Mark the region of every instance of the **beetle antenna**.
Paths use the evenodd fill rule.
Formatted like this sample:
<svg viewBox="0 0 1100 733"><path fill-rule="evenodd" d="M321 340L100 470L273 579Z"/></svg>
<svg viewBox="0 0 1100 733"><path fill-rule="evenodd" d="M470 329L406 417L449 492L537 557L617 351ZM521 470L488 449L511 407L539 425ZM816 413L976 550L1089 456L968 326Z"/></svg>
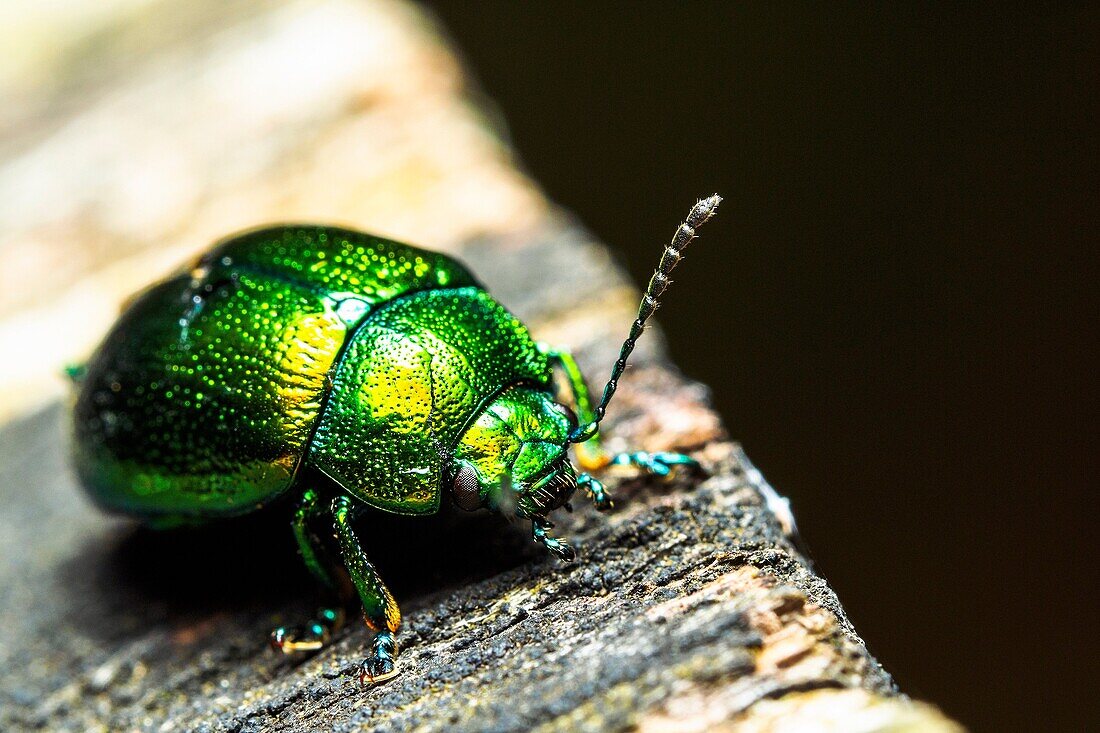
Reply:
<svg viewBox="0 0 1100 733"><path fill-rule="evenodd" d="M595 434L605 415L607 407L614 395L629 358L644 330L646 324L657 308L659 300L671 281L669 275L682 259L684 249L696 238L696 229L708 221L715 213L722 198L716 194L707 198L697 201L682 224L678 228L670 244L665 248L658 266L650 280L639 306L637 316L623 345L610 377L604 388L602 399L594 411L594 420L578 426L568 438L571 443L585 442Z"/></svg>

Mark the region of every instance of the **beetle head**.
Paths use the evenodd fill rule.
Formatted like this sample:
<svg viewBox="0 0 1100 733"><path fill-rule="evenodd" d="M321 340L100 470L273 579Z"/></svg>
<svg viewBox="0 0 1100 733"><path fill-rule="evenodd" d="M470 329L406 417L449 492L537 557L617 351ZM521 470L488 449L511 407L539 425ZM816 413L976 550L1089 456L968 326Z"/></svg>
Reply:
<svg viewBox="0 0 1100 733"><path fill-rule="evenodd" d="M570 409L556 402L545 392L527 387L512 387L502 393L488 405L466 430L456 447L450 473L450 487L455 504L466 510L486 507L522 517L543 516L568 502L577 487L577 477L566 453L571 432L576 428L576 419Z"/></svg>

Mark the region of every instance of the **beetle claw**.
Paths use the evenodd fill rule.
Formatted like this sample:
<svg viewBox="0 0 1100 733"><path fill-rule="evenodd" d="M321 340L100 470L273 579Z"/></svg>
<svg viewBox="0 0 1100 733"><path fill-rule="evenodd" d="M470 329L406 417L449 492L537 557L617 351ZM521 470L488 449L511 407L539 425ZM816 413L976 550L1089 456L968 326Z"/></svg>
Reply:
<svg viewBox="0 0 1100 733"><path fill-rule="evenodd" d="M567 562L573 561L576 557L576 552L567 542L551 536L548 532L554 525L543 517L532 517L533 538L537 541L542 543L546 549L560 559Z"/></svg>
<svg viewBox="0 0 1100 733"><path fill-rule="evenodd" d="M397 673L395 662L397 647L393 632L384 629L376 635L373 644L373 654L360 665L359 681L361 685L374 685L394 677Z"/></svg>
<svg viewBox="0 0 1100 733"><path fill-rule="evenodd" d="M322 648L331 640L333 632L342 626L345 614L339 609L325 608L320 610L315 620L303 626L295 627L279 627L270 632L269 643L273 649L287 655L299 652L317 651Z"/></svg>
<svg viewBox="0 0 1100 733"><path fill-rule="evenodd" d="M570 545L565 542L558 540L553 540L554 546L547 545L547 548L558 558L566 562L571 562L576 559L576 552Z"/></svg>
<svg viewBox="0 0 1100 733"><path fill-rule="evenodd" d="M397 674L396 666L393 660L373 657L360 664L359 684L363 686L375 685L392 678Z"/></svg>
<svg viewBox="0 0 1100 733"><path fill-rule="evenodd" d="M602 511L606 511L613 508L613 503L611 498L600 481L588 474L581 474L578 478L578 486L582 487L589 496L597 510Z"/></svg>
<svg viewBox="0 0 1100 733"><path fill-rule="evenodd" d="M695 472L702 470L700 464L694 459L684 454L669 452L660 452L650 453L643 450L631 453L622 453L615 456L611 461L613 465L637 467L653 475L661 477L668 477L674 469L681 468Z"/></svg>
<svg viewBox="0 0 1100 733"><path fill-rule="evenodd" d="M321 630L316 623L307 626L291 628L279 627L273 630L269 637L269 643L273 649L287 655L301 652L318 651L328 642L330 635L327 630Z"/></svg>

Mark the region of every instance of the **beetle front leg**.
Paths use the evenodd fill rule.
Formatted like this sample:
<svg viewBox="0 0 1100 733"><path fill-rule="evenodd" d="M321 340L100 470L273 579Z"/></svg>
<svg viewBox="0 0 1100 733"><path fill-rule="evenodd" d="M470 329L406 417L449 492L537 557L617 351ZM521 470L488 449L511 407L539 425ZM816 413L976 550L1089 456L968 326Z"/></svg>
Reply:
<svg viewBox="0 0 1100 733"><path fill-rule="evenodd" d="M554 525L544 517L536 516L531 519L534 540L544 545L549 551L560 559L567 561L575 560L575 551L567 542L553 537L548 532Z"/></svg>
<svg viewBox="0 0 1100 733"><path fill-rule="evenodd" d="M311 488L304 493L295 514L292 525L299 552L307 568L318 582L335 595L339 595L339 588L331 572L322 543L310 526L310 521L324 512L315 492ZM345 615L342 606L322 608L314 619L305 625L297 627L278 627L270 633L270 642L272 647L286 654L298 652L319 650L330 641L333 633L343 625Z"/></svg>
<svg viewBox="0 0 1100 733"><path fill-rule="evenodd" d="M335 529L340 543L344 564L359 595L363 606L366 625L376 634L371 644L371 655L361 664L360 681L379 682L396 675L395 663L398 652L395 635L401 619L400 611L392 595L367 557L350 524L353 506L351 498L341 495L333 501L332 510Z"/></svg>

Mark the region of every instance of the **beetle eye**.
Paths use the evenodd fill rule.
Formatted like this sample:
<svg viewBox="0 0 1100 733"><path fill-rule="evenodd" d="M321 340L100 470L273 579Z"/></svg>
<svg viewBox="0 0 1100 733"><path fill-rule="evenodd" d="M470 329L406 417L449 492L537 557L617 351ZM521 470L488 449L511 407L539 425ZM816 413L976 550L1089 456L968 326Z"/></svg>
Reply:
<svg viewBox="0 0 1100 733"><path fill-rule="evenodd" d="M579 423L578 418L574 410L568 406L557 402L556 406L567 418L573 426L577 426Z"/></svg>
<svg viewBox="0 0 1100 733"><path fill-rule="evenodd" d="M456 506L465 511L473 511L481 507L480 487L476 470L469 466L462 466L456 473L452 482L452 498Z"/></svg>

